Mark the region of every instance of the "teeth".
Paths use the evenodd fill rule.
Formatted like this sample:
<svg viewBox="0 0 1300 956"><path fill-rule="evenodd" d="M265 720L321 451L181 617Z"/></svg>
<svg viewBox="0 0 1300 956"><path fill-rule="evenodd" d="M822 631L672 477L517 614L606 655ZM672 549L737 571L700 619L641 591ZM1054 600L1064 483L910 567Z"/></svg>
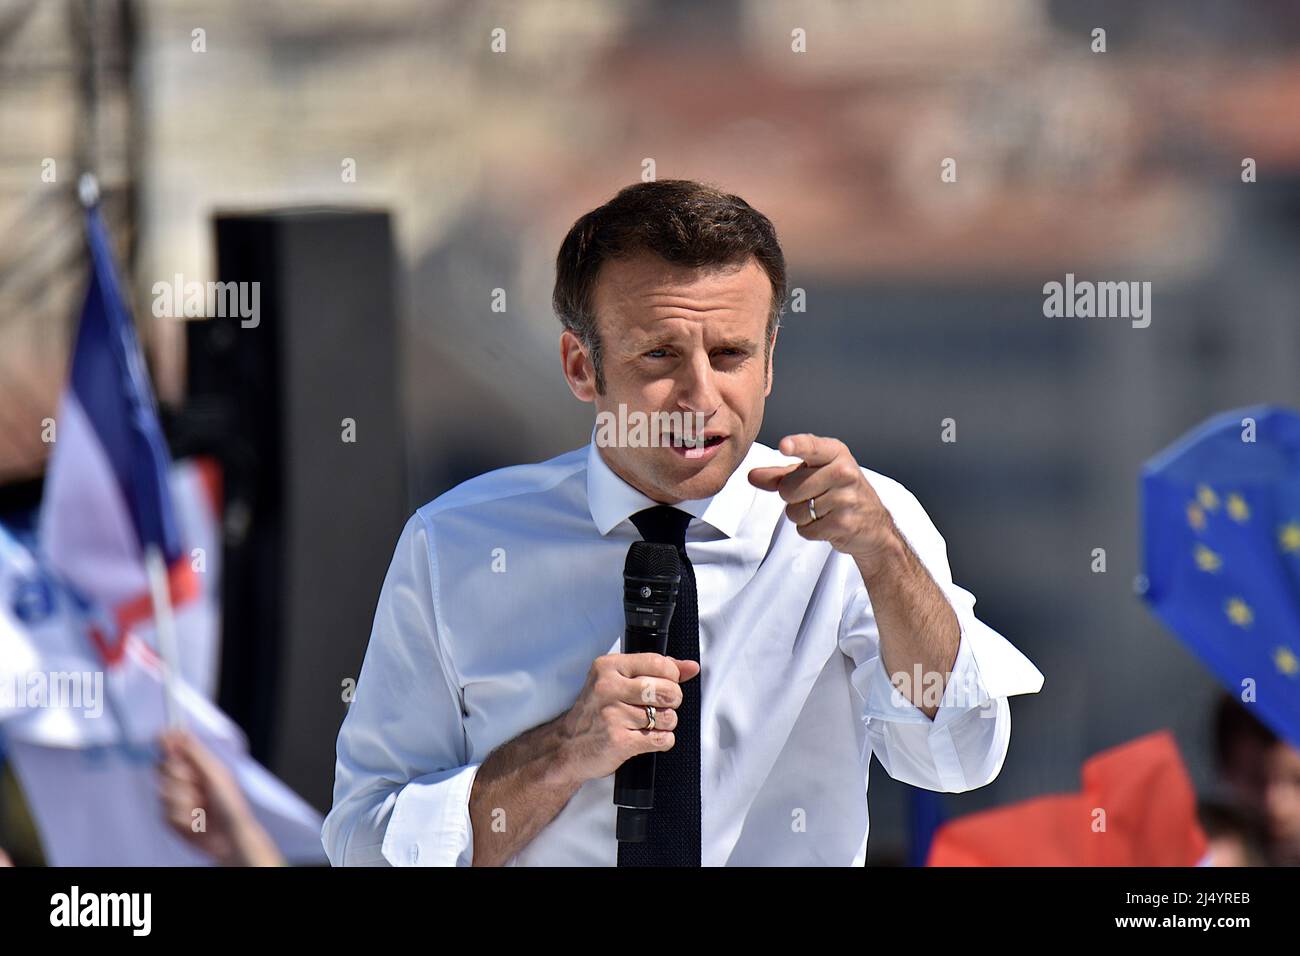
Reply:
<svg viewBox="0 0 1300 956"><path fill-rule="evenodd" d="M710 446L712 439L704 436L700 436L693 438L689 438L679 435L673 435L671 443L675 446L695 450L702 450Z"/></svg>

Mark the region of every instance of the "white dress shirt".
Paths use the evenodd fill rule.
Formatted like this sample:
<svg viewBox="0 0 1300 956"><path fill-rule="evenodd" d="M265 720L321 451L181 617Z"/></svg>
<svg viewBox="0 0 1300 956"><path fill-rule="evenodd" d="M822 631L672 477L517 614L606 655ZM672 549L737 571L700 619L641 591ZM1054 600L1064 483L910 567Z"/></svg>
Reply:
<svg viewBox="0 0 1300 956"><path fill-rule="evenodd" d="M868 831L867 777L872 753L892 777L923 788L956 793L985 785L999 774L1010 738L1009 695L1038 692L1044 678L1028 659L973 615L974 596L952 583L944 542L917 499L896 480L862 469L896 524L954 608L961 626L960 651L934 721L893 688L883 666L870 598L852 558L799 536L778 494L757 490L746 478L752 468L796 461L756 442L719 494L676 505L692 515L686 546L698 583L701 668L702 865L863 865ZM595 657L622 651L622 570L629 545L640 538L629 516L656 503L616 476L592 444L547 461L502 469L470 479L417 510L401 534L379 598L369 648L338 739L334 803L322 829L325 848L334 865L470 865L474 849L468 799L477 769L496 747L572 707ZM586 782L509 865L617 865L612 775Z"/></svg>

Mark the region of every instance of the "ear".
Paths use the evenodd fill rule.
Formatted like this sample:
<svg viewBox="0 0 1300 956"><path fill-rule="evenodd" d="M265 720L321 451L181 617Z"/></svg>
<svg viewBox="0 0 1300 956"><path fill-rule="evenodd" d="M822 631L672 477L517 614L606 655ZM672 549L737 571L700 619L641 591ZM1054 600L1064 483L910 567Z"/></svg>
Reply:
<svg viewBox="0 0 1300 956"><path fill-rule="evenodd" d="M779 333L779 327L773 330L769 351L767 373L767 378L765 386L764 397L770 396L774 379L775 347L777 337Z"/></svg>
<svg viewBox="0 0 1300 956"><path fill-rule="evenodd" d="M575 334L566 328L561 334L560 345L563 372L571 391L581 402L593 402L597 394L595 383L594 367L585 348Z"/></svg>

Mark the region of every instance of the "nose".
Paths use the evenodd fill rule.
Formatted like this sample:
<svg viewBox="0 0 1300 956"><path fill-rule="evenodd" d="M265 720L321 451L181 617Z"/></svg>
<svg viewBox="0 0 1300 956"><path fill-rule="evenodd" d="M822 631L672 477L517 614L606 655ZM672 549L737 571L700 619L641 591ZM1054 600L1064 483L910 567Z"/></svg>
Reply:
<svg viewBox="0 0 1300 956"><path fill-rule="evenodd" d="M691 361L682 364L677 387L677 403L684 410L701 414L707 419L721 406L721 396L717 385L716 372L712 366L707 350L699 349L692 352Z"/></svg>

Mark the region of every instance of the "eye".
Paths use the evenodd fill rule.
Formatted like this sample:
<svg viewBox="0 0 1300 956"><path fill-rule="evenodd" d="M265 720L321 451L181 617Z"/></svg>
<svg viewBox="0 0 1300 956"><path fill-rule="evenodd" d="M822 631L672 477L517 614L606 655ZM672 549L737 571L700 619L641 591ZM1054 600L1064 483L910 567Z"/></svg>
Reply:
<svg viewBox="0 0 1300 956"><path fill-rule="evenodd" d="M667 357L667 349L663 348L656 348L645 353L646 357L653 358L660 358Z"/></svg>

